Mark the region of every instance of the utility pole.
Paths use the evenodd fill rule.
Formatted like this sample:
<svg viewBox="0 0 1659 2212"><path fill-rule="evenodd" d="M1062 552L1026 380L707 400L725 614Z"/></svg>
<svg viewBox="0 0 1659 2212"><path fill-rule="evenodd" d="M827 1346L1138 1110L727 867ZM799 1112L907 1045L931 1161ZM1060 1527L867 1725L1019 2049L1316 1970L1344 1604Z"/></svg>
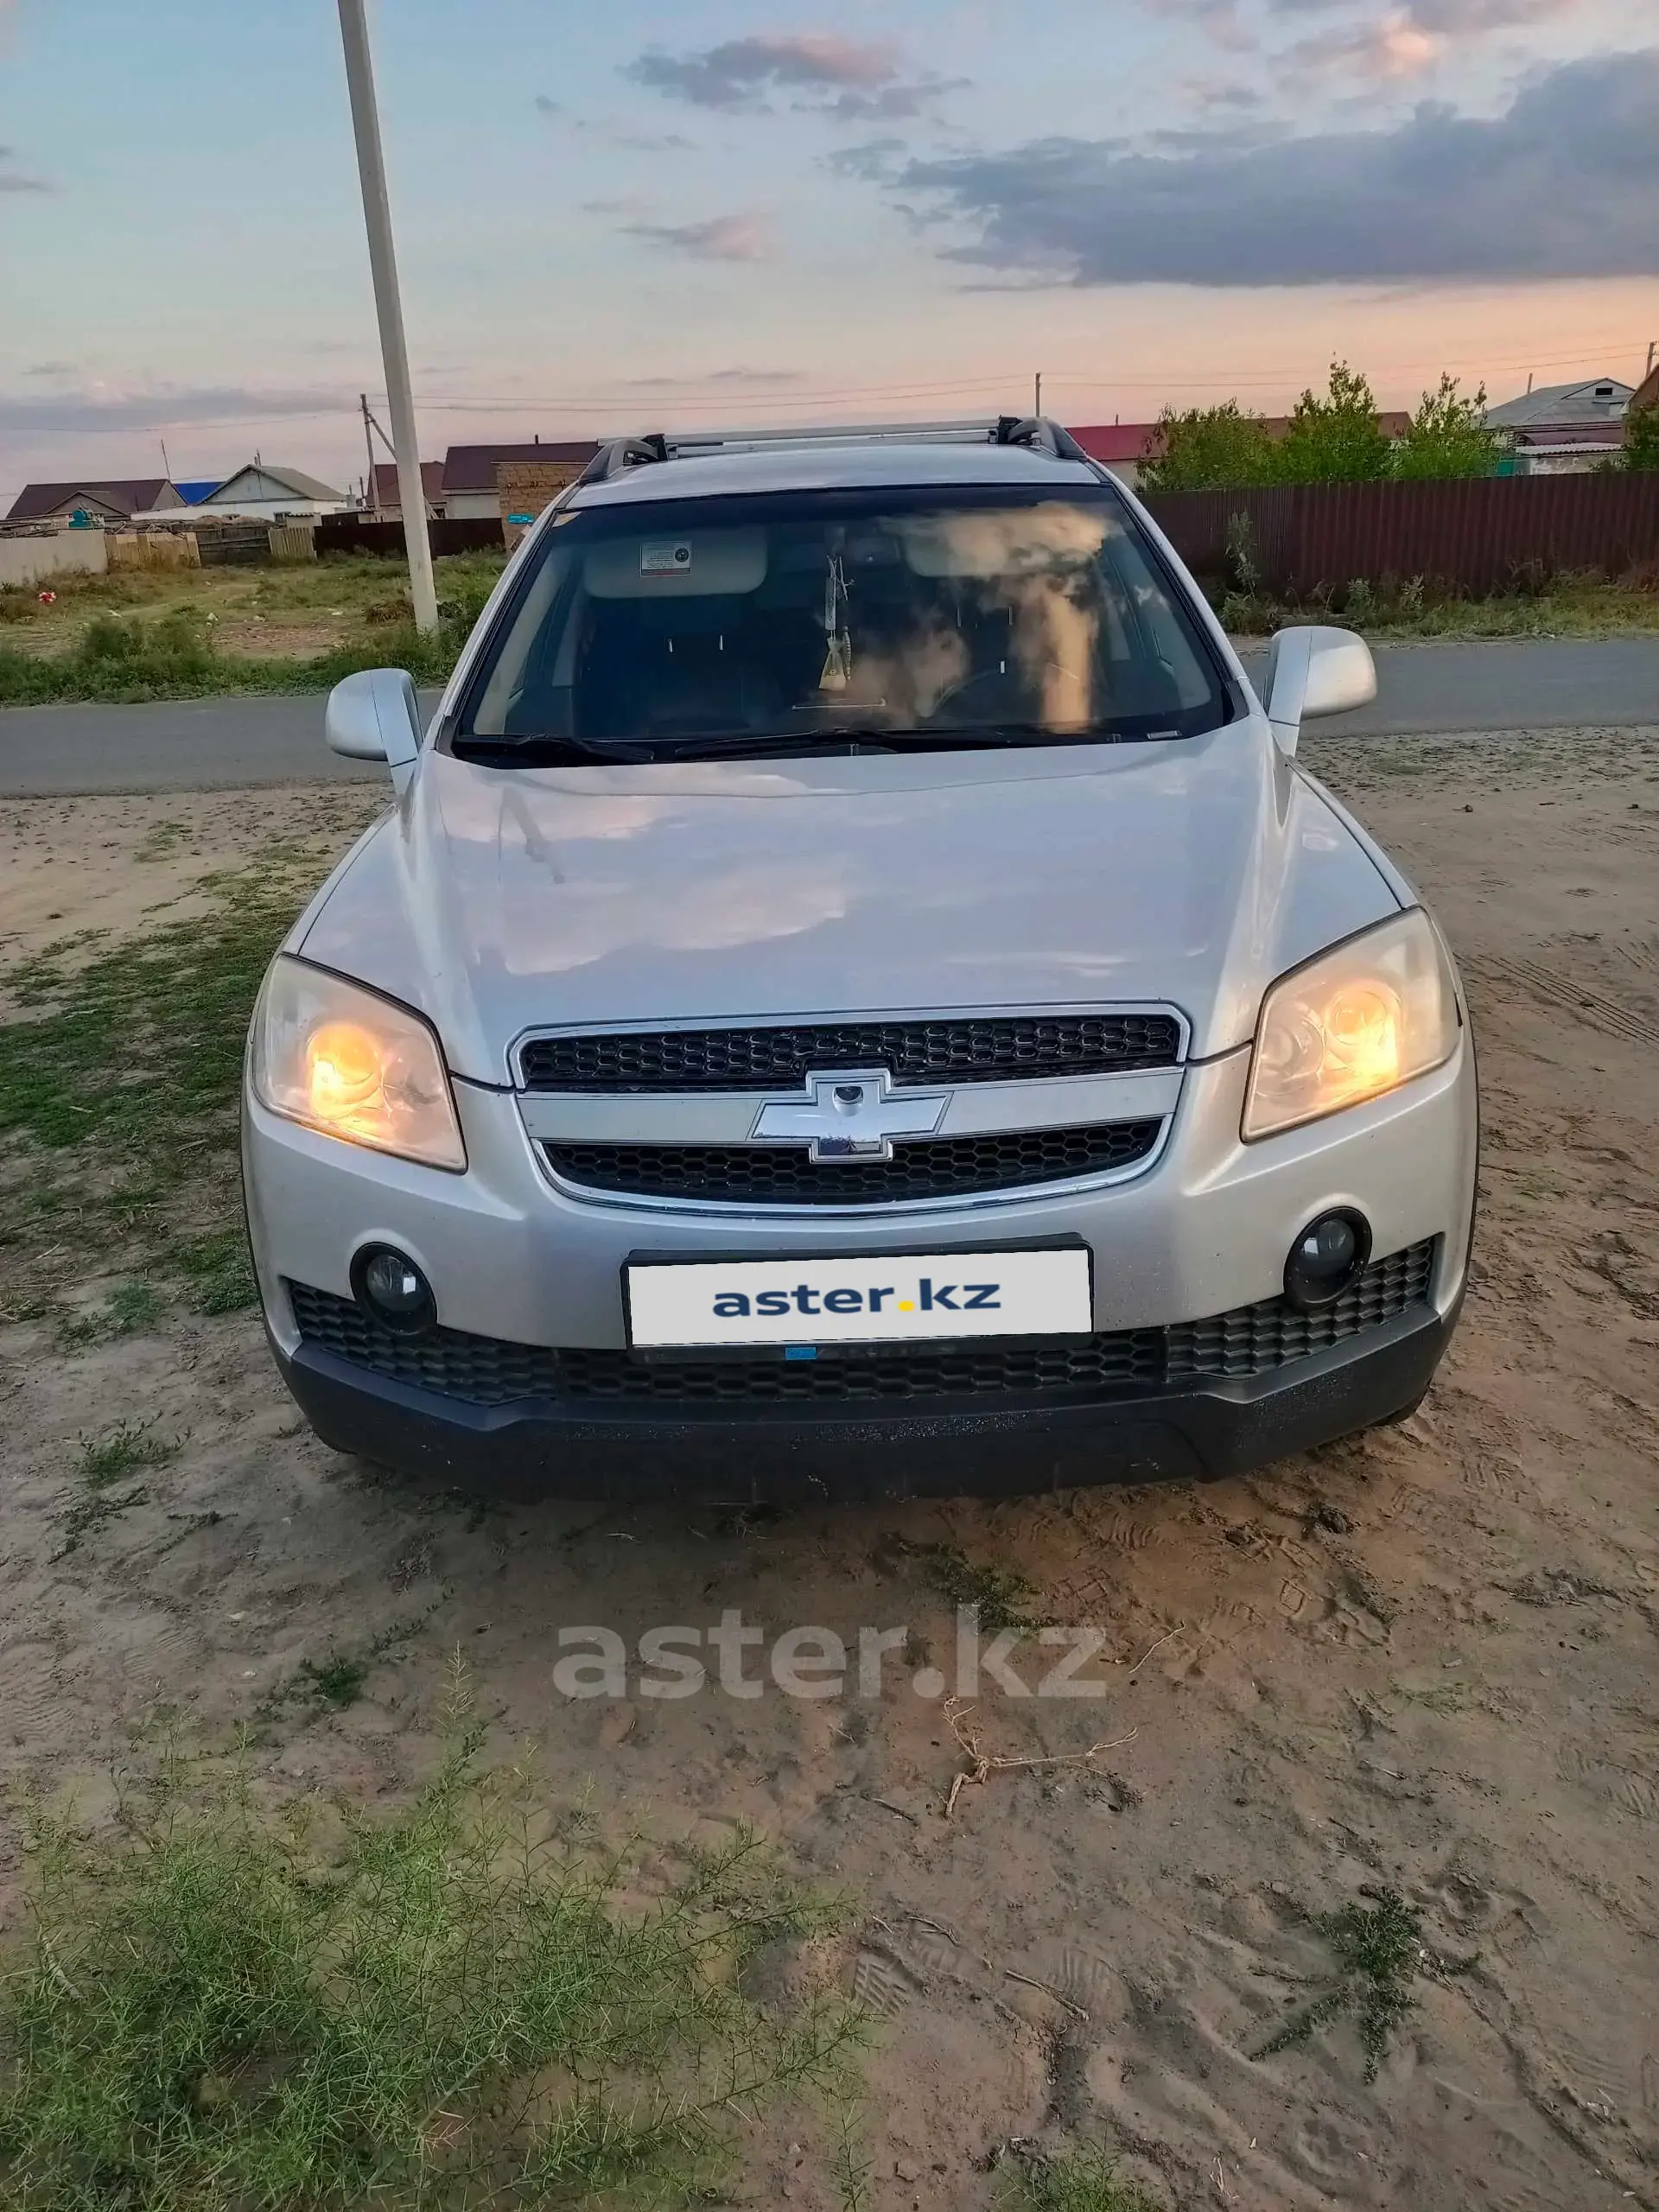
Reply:
<svg viewBox="0 0 1659 2212"><path fill-rule="evenodd" d="M1035 375L1034 385L1034 415L1040 419L1042 412L1042 373L1039 370Z"/></svg>
<svg viewBox="0 0 1659 2212"><path fill-rule="evenodd" d="M365 483L366 504L370 504L375 518L379 519L380 504L374 454L372 422L365 392L359 395L365 433L368 469Z"/></svg>
<svg viewBox="0 0 1659 2212"><path fill-rule="evenodd" d="M365 0L338 0L340 16L396 458L415 620L419 632L433 632L439 623L405 334L397 280L383 149L375 98Z"/></svg>

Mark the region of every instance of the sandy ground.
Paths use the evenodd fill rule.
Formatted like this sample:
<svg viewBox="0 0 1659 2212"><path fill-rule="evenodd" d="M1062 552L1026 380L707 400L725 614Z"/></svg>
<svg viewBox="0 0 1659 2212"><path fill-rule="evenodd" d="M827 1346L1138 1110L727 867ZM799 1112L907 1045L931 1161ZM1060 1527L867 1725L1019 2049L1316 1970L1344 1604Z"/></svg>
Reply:
<svg viewBox="0 0 1659 2212"><path fill-rule="evenodd" d="M1465 964L1481 1044L1485 1137L1478 1266L1461 1330L1427 1404L1411 1421L1224 1486L1077 1493L1030 1503L755 1516L474 1505L397 1484L327 1452L298 1424L250 1315L194 1321L67 1355L35 1324L0 1330L0 1766L88 1783L158 1703L180 1707L213 1739L330 1649L374 1650L365 1696L338 1715L289 1709L260 1755L283 1783L397 1793L429 1763L447 1656L461 1647L500 1748L535 1742L553 1789L667 1828L752 1820L856 1902L841 1969L882 2023L869 2103L872 2207L986 2208L996 2185L986 2161L1008 2138L1103 2133L1170 2206L1582 2211L1659 2202L1659 731L1311 745L1309 761L1375 827L1436 903ZM351 830L361 794L255 794L21 804L1 856L0 954L75 926L125 926L277 825ZM765 1628L906 1629L877 1696L571 1700L553 1681L561 1625L711 1624L727 1607ZM1092 1762L995 1772L942 1811L960 1759L941 1703L918 1694L913 1669L951 1663L951 1624L916 1550L938 1540L1029 1577L1043 1614L1103 1630L1096 1696L1067 1702L985 1694L971 1721L989 1751L1037 1758L1119 1740ZM1393 1886L1423 1911L1427 1941L1468 1971L1418 1983L1421 2003L1371 2086L1349 2022L1273 2056L1261 2050L1329 1961L1308 1921L1370 1887ZM186 1441L179 1458L108 1492L109 1517L73 1533L78 1437L134 1408ZM766 2127L752 2140L742 2202L834 2207L820 2162ZM0 1902L15 1923L18 1853L0 1843Z"/></svg>

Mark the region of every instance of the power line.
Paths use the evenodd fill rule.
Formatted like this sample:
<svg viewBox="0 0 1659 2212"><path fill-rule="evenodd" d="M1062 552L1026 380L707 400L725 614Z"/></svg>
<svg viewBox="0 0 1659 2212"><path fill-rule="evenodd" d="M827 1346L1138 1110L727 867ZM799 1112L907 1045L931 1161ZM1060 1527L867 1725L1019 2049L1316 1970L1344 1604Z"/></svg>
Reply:
<svg viewBox="0 0 1659 2212"><path fill-rule="evenodd" d="M983 392L1024 384L1029 371L990 369L969 378L928 382L847 384L784 393L756 385L740 392L695 377L654 388L650 397L621 384L604 393L531 394L462 398L429 395L423 406L427 414L526 413L543 411L602 412L629 420L647 415L654 400L676 407L693 402L720 410L739 406L768 410L815 409L842 400L936 398ZM1198 378L1177 373L1135 378L1114 372L1044 371L1045 384L1100 391L1179 389L1230 391L1306 380L1305 363L1217 378ZM208 418L174 416L123 421L109 424L39 423L40 429L79 429L91 435L186 429L199 431L232 429L276 420L307 423L359 415L361 407L343 396L338 404ZM1484 370L1583 366L1619 351L1635 354L1643 342L1621 334L1567 355L1549 357L1532 353L1484 361ZM1446 357L1444 353L1404 361L1369 364L1367 372L1390 375L1437 372Z"/></svg>

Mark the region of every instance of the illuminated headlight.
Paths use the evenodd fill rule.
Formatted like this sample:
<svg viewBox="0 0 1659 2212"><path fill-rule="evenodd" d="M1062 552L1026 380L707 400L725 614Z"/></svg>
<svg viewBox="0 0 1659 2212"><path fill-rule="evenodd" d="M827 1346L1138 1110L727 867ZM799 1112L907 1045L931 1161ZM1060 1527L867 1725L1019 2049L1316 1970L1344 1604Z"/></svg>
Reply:
<svg viewBox="0 0 1659 2212"><path fill-rule="evenodd" d="M405 1159L453 1171L465 1169L466 1154L437 1039L416 1013L328 973L280 956L268 974L253 1020L251 1056L251 1085L259 1102L276 1115L334 1136Z"/></svg>
<svg viewBox="0 0 1659 2212"><path fill-rule="evenodd" d="M1266 994L1261 1011L1241 1131L1246 1141L1267 1136L1376 1097L1448 1060L1457 1046L1458 1018L1454 984L1440 940L1425 912L1414 908L1331 950L1274 982Z"/></svg>

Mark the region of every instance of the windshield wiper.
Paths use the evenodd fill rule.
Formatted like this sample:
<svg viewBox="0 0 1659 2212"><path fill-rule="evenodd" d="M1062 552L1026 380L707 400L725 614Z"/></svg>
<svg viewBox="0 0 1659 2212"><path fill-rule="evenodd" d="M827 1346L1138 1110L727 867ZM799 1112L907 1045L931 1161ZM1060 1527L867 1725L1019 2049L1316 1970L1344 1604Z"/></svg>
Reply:
<svg viewBox="0 0 1659 2212"><path fill-rule="evenodd" d="M650 756L660 760L750 758L890 753L897 749L888 740L894 734L880 725L821 725L808 730L791 732L747 733L728 738L701 737L652 741L654 750Z"/></svg>
<svg viewBox="0 0 1659 2212"><path fill-rule="evenodd" d="M1118 734L1108 729L1058 732L1031 724L997 724L899 728L849 723L802 731L607 741L550 735L495 740L461 736L453 741L458 755L491 766L613 764L639 766L674 762L886 754L912 751L952 751L1122 741Z"/></svg>
<svg viewBox="0 0 1659 2212"><path fill-rule="evenodd" d="M455 756L486 766L628 764L642 758L636 751L601 741L574 737L542 734L523 737L495 738L459 734L451 741Z"/></svg>

